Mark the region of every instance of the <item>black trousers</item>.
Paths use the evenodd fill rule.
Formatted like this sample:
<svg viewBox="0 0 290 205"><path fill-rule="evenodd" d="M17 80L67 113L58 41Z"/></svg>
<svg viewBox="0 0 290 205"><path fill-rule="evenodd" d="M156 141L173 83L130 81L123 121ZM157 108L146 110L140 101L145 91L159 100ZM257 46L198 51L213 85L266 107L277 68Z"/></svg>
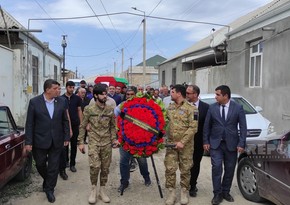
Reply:
<svg viewBox="0 0 290 205"><path fill-rule="evenodd" d="M63 171L66 169L67 155L66 157L67 149L68 146L64 146L61 151L60 158L60 159L59 171Z"/></svg>
<svg viewBox="0 0 290 205"><path fill-rule="evenodd" d="M75 166L76 162L75 162L77 151L77 141L79 133L79 125L72 125L72 130L73 134L71 138L70 137L70 159L69 157L69 146L67 146L66 154L67 162L68 160L69 158L70 160L69 159L70 162L70 166Z"/></svg>
<svg viewBox="0 0 290 205"><path fill-rule="evenodd" d="M193 161L193 167L191 169L191 173L190 186L194 188L195 186L196 188L197 181L198 175L199 177L200 169L200 163L202 159L204 151L203 148L203 143L202 141L198 141L194 143Z"/></svg>
<svg viewBox="0 0 290 205"><path fill-rule="evenodd" d="M44 181L43 185L46 191L54 191L54 189L56 185L59 171L59 164L60 156L62 149L62 147L58 148L56 148L52 145L49 149L41 149L33 147L33 157L36 163L36 167L39 173L43 179Z"/></svg>

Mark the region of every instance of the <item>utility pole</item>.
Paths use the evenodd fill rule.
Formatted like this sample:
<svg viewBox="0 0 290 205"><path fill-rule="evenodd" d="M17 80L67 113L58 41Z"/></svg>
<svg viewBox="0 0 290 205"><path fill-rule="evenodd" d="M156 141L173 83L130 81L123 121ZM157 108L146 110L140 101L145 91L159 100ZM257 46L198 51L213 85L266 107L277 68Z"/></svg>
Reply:
<svg viewBox="0 0 290 205"><path fill-rule="evenodd" d="M67 35L62 35L62 37L63 37L61 46L63 47L63 64L62 73L63 81L63 85L65 85L65 49L67 46L66 39Z"/></svg>
<svg viewBox="0 0 290 205"><path fill-rule="evenodd" d="M143 80L144 88L145 90L146 82L146 78L145 80L146 76L146 22L145 13L144 11L143 27Z"/></svg>
<svg viewBox="0 0 290 205"><path fill-rule="evenodd" d="M130 84L133 85L132 74L132 56L130 59L130 66L129 79Z"/></svg>
<svg viewBox="0 0 290 205"><path fill-rule="evenodd" d="M116 61L114 61L114 77L116 77Z"/></svg>
<svg viewBox="0 0 290 205"><path fill-rule="evenodd" d="M119 77L123 77L123 73L124 63L124 48L121 49L122 55L122 59L121 72L121 76Z"/></svg>
<svg viewBox="0 0 290 205"><path fill-rule="evenodd" d="M143 13L144 15L143 22L142 20L143 24L143 82L144 88L145 90L146 80L145 81L146 74L146 18L145 11L140 10L135 7L130 7L135 10Z"/></svg>

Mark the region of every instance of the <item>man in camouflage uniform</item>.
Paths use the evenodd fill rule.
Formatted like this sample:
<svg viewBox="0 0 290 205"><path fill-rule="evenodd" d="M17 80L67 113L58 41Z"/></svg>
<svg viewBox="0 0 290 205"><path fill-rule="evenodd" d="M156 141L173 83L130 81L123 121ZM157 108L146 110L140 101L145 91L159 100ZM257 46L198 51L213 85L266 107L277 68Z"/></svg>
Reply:
<svg viewBox="0 0 290 205"><path fill-rule="evenodd" d="M108 180L109 168L111 162L112 154L112 143L113 147L117 142L116 138L115 121L113 107L105 105L107 92L104 86L101 85L94 88L93 92L93 96L95 100L95 104L91 105L85 107L83 114L83 120L80 127L80 131L78 139L79 150L83 153L85 153L84 140L85 133L87 124L90 123L90 128L88 131L89 140L88 147L88 151L90 170L90 178L92 186L91 193L89 197L89 203L96 203L96 193L97 195L96 187L99 173L100 171L100 190L99 195L103 202L107 203L110 202L110 199L105 192L105 186Z"/></svg>
<svg viewBox="0 0 290 205"><path fill-rule="evenodd" d="M176 172L179 167L180 173L181 199L180 202L182 204L188 204L188 198L187 194L190 187L190 170L192 166L193 162L193 147L194 141L193 139L194 135L197 131L197 123L198 111L196 107L191 105L185 98L186 96L186 88L182 85L174 85L171 91L171 96L173 103L171 103L167 109L167 118L168 122L167 133L167 144L175 144L175 148L167 148L164 162L166 170L165 173L166 182L166 186L169 190L169 195L166 201L166 205L171 205L175 204L176 196L175 188L176 186Z"/></svg>

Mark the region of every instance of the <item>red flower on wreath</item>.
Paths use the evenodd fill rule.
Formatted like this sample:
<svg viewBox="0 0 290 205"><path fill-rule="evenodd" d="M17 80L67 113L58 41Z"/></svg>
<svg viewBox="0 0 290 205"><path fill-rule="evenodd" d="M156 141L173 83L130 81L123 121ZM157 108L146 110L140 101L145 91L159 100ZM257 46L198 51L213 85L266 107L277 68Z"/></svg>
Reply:
<svg viewBox="0 0 290 205"><path fill-rule="evenodd" d="M119 129L118 134L118 139L123 147L123 149L136 157L146 157L150 156L154 153L158 152L163 146L163 138L165 122L163 113L160 106L152 99L148 99L145 97L134 97L134 98L127 100L123 105L121 109L122 114L118 117L118 121L117 125ZM134 121L141 122L141 126L129 120L124 117L126 115L131 117ZM154 129L154 131L148 131L147 127ZM144 124L146 125L144 128Z"/></svg>

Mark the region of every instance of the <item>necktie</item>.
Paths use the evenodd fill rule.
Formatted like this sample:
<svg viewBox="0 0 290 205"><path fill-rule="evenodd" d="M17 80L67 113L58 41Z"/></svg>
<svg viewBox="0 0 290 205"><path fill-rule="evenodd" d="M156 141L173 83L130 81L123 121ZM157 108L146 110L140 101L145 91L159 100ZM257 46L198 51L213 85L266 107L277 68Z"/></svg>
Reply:
<svg viewBox="0 0 290 205"><path fill-rule="evenodd" d="M222 105L222 117L223 121L226 121L225 114L225 105Z"/></svg>

